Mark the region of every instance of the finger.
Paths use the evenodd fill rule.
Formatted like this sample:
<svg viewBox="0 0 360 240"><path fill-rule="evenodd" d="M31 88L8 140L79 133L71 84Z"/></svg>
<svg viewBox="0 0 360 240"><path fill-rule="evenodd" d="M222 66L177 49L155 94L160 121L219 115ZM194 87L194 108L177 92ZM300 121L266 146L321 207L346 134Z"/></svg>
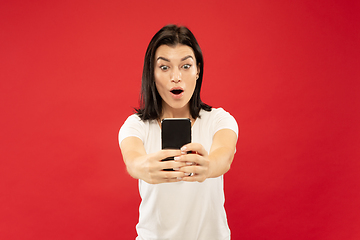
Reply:
<svg viewBox="0 0 360 240"><path fill-rule="evenodd" d="M186 166L186 163L185 162L177 161L164 161L160 162L160 168L163 169L172 169L176 171L177 171L182 167Z"/></svg>
<svg viewBox="0 0 360 240"><path fill-rule="evenodd" d="M161 160L169 157L173 157L176 156L181 155L181 151L179 150L162 150L158 152L158 156Z"/></svg>
<svg viewBox="0 0 360 240"><path fill-rule="evenodd" d="M180 150L161 150L153 155L153 160L159 162L164 162L174 160L174 156L179 156L181 154ZM161 167L160 165L159 167Z"/></svg>
<svg viewBox="0 0 360 240"><path fill-rule="evenodd" d="M185 145L181 148L181 154L185 154L190 151L193 152L194 152L200 155L205 156L209 154L207 152L201 144L197 143L190 143Z"/></svg>
<svg viewBox="0 0 360 240"><path fill-rule="evenodd" d="M169 160L174 160L172 159L166 159L172 157L177 156L180 154L180 150L161 150L157 152L152 154L150 161L151 162L152 162L151 166L152 171L161 171L164 169L180 168L183 164L179 163L175 163L175 161L166 161Z"/></svg>
<svg viewBox="0 0 360 240"><path fill-rule="evenodd" d="M175 162L181 162L185 164L183 165L196 165L196 164L200 165L204 165L205 161L204 157L201 156L197 154L189 154L185 155L177 156L174 158Z"/></svg>
<svg viewBox="0 0 360 240"><path fill-rule="evenodd" d="M184 173L179 171L167 171L162 169L160 170L159 170L150 174L151 175L150 178L151 179L150 183L155 184L159 183L172 182L176 182L181 181L184 176Z"/></svg>
<svg viewBox="0 0 360 240"><path fill-rule="evenodd" d="M182 181L191 182L203 182L206 178L201 175L196 174L192 176L186 176L182 178Z"/></svg>
<svg viewBox="0 0 360 240"><path fill-rule="evenodd" d="M171 181L180 180L184 177L184 173L179 171L162 171L160 174L160 178L164 179L173 180Z"/></svg>
<svg viewBox="0 0 360 240"><path fill-rule="evenodd" d="M196 182L197 181L195 176L191 176L191 178L189 175L188 177L184 177L183 176L182 181L191 182Z"/></svg>
<svg viewBox="0 0 360 240"><path fill-rule="evenodd" d="M200 166L194 165L193 166L189 166L181 167L179 170L179 171L184 173L187 176L191 174L200 174L202 171Z"/></svg>

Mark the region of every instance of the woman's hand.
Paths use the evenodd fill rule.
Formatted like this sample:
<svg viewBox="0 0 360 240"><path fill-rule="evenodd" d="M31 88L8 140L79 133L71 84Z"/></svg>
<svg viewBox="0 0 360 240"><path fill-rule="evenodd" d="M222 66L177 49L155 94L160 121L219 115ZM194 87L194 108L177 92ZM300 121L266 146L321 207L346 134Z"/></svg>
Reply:
<svg viewBox="0 0 360 240"><path fill-rule="evenodd" d="M151 154L147 154L144 147L142 142L139 138L135 137L128 137L122 141L120 146L124 161L126 165L128 173L134 178L143 180L148 183L153 184L163 183L170 182L176 182L181 181L184 176L184 173L179 171L180 168L185 166L186 164L181 162L171 161L161 161L169 157L181 156L181 150L161 150L157 152ZM175 171L167 171L163 169L172 169Z"/></svg>
<svg viewBox="0 0 360 240"><path fill-rule="evenodd" d="M220 176L224 174L229 170L234 156L237 138L236 133L229 129L222 129L215 133L209 154L200 143L191 143L186 145L182 147L181 152L181 156L176 157L175 160L177 162L181 162L186 165L184 167L180 167L180 171L184 173L183 181L194 181L203 182L207 178L215 178ZM192 152L188 155L187 152Z"/></svg>
<svg viewBox="0 0 360 240"><path fill-rule="evenodd" d="M142 156L137 161L141 162L139 172L141 172L141 179L151 184L165 183L168 182L177 182L182 180L184 173L178 170L186 165L185 163L173 161L172 160L168 161L161 161L164 159L171 157L177 157L181 154L180 150L161 150L153 154L150 154Z"/></svg>
<svg viewBox="0 0 360 240"><path fill-rule="evenodd" d="M201 144L197 143L191 143L186 145L181 148L181 155L176 157L175 158L175 162L181 163L185 166L179 168L179 172L183 172L183 176L182 180L191 182L195 181L202 182L209 177L210 167L209 169L210 163L207 152Z"/></svg>

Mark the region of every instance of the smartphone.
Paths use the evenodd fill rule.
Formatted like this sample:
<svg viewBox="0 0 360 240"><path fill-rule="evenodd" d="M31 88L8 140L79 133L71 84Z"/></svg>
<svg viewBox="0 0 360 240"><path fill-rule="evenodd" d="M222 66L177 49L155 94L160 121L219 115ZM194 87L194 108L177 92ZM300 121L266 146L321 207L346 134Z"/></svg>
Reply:
<svg viewBox="0 0 360 240"><path fill-rule="evenodd" d="M179 149L183 146L191 142L191 120L187 118L166 118L168 119L163 119L161 123L161 137L162 149ZM168 157L168 158L161 160L164 161L174 160L174 157ZM166 170L173 170L171 169L163 169Z"/></svg>

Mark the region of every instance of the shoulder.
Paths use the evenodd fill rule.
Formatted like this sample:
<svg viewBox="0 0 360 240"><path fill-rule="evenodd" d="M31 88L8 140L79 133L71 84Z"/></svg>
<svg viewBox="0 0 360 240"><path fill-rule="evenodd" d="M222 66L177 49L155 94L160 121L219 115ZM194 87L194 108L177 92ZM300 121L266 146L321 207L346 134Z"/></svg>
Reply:
<svg viewBox="0 0 360 240"><path fill-rule="evenodd" d="M238 127L237 123L235 119L230 113L226 111L222 108L212 108L211 111L207 111L203 110L200 113L200 121L201 123L206 125L211 129L213 129L213 133L214 133L222 129L229 129L233 130L238 136Z"/></svg>
<svg viewBox="0 0 360 240"><path fill-rule="evenodd" d="M133 114L129 116L126 120L124 124L127 123L138 123L140 124L145 122L143 121L142 121L140 117L136 114Z"/></svg>
<svg viewBox="0 0 360 240"><path fill-rule="evenodd" d="M201 110L199 115L201 119L205 118L204 119L220 117L232 117L230 113L226 111L222 108L212 108L211 111L209 111Z"/></svg>
<svg viewBox="0 0 360 240"><path fill-rule="evenodd" d="M144 138L144 134L146 133L149 126L149 121L145 121L141 120L139 116L137 114L133 114L128 117L123 124L120 129L119 134L119 142L120 142L127 137L131 136L135 136L141 139L142 141Z"/></svg>

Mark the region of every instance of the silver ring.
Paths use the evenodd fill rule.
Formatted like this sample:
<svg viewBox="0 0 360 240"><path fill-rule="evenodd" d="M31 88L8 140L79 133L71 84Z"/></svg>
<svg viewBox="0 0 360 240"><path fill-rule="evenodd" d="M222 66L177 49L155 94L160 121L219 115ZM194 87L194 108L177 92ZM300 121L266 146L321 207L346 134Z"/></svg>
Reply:
<svg viewBox="0 0 360 240"><path fill-rule="evenodd" d="M194 175L194 173L190 173L189 177L190 175L190 177Z"/></svg>

